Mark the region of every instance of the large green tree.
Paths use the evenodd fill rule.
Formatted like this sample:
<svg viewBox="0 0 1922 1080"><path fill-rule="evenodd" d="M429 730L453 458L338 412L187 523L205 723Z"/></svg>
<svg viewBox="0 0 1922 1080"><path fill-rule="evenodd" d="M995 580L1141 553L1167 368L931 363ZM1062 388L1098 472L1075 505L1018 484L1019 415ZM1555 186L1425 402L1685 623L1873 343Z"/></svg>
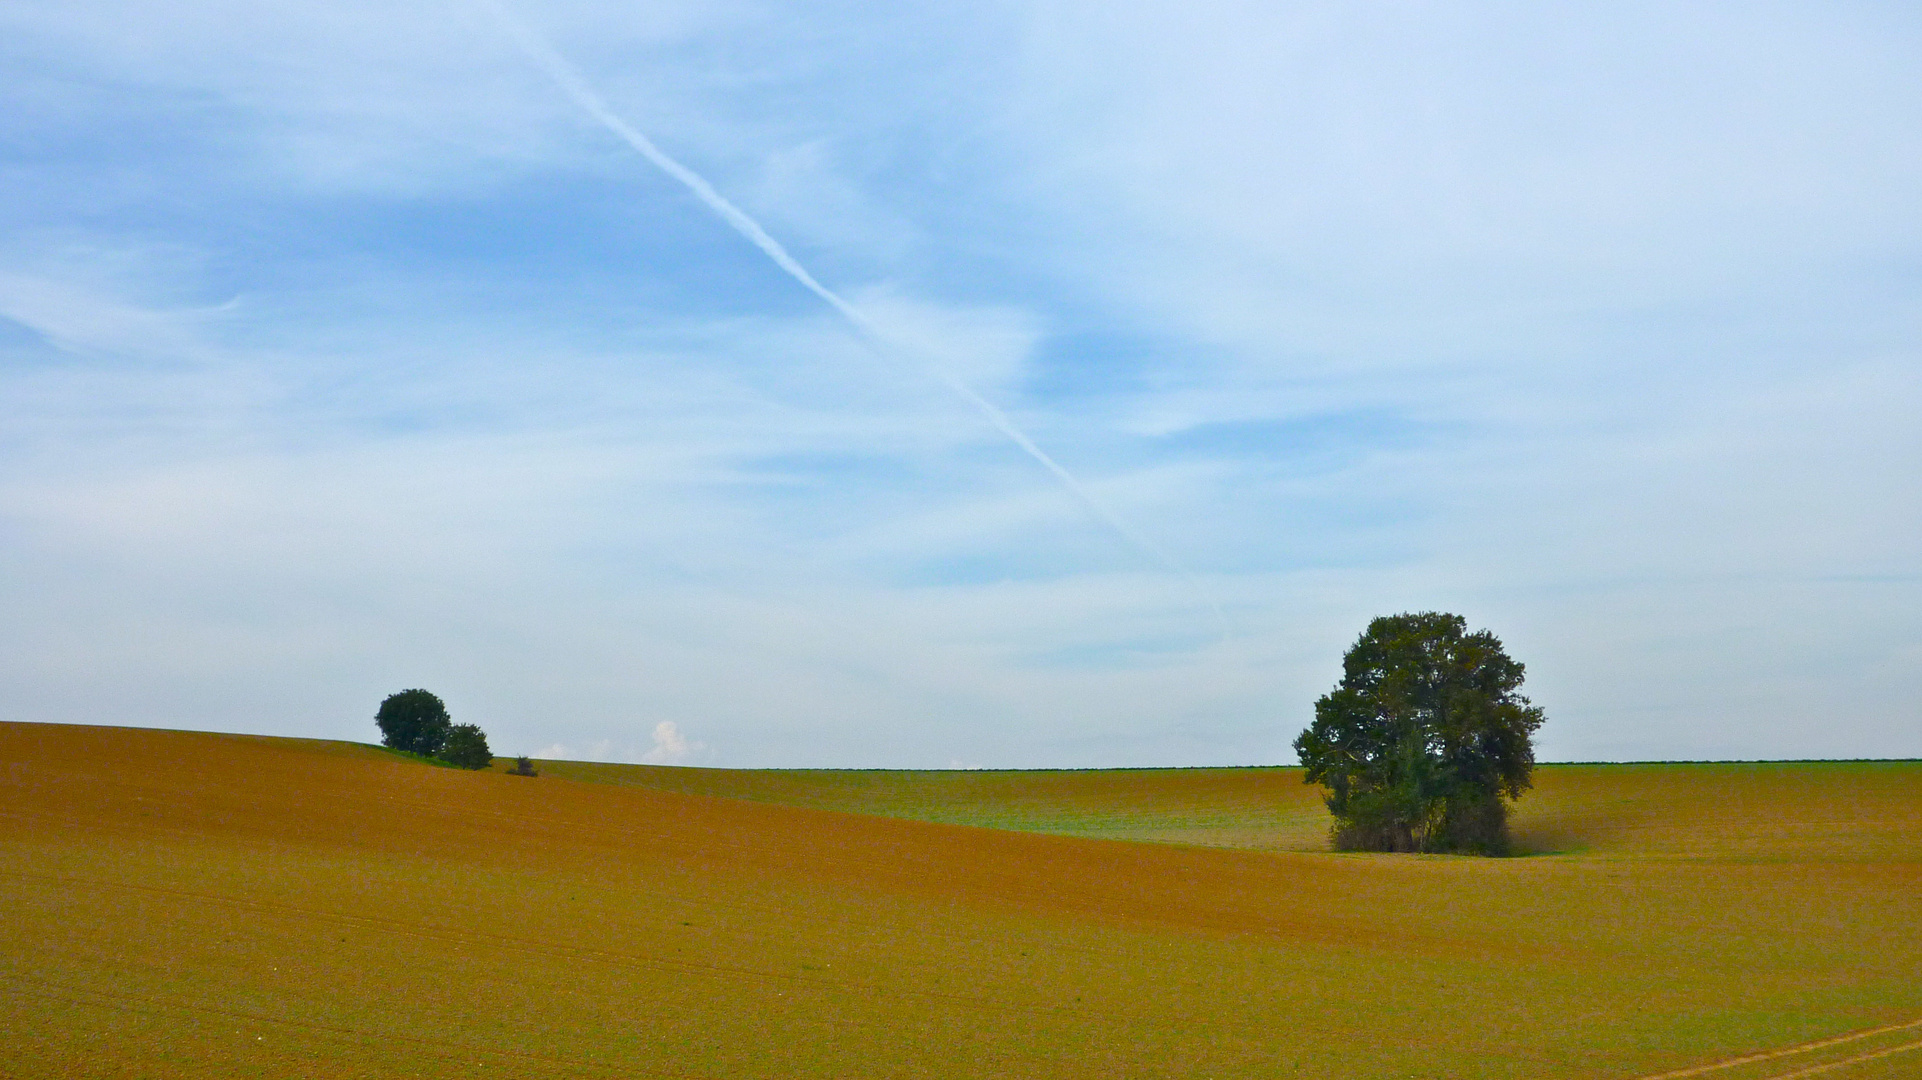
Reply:
<svg viewBox="0 0 1922 1080"><path fill-rule="evenodd" d="M438 696L424 689L407 689L389 696L381 703L375 719L382 733L382 744L392 748L430 756L440 753L450 734L451 720L446 706Z"/></svg>
<svg viewBox="0 0 1922 1080"><path fill-rule="evenodd" d="M1507 803L1528 788L1534 759L1532 735L1543 721L1542 710L1519 693L1525 668L1506 654L1500 641L1490 632L1467 633L1465 620L1457 615L1429 612L1376 618L1346 654L1340 684L1316 702L1314 723L1293 742L1310 782L1328 787L1327 805L1336 818L1334 842L1342 850L1505 852Z"/></svg>

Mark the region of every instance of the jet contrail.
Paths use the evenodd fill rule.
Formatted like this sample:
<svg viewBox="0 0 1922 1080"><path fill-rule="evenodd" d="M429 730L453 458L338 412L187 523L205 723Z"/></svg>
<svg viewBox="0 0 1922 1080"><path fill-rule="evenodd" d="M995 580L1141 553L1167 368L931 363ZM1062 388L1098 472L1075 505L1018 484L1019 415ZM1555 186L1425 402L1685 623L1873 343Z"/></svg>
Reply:
<svg viewBox="0 0 1922 1080"><path fill-rule="evenodd" d="M584 79L576 69L547 42L513 16L499 0L480 0L497 18L524 53L590 116L667 174L688 188L703 204L762 251L779 268L842 315L869 347L884 356L896 351L873 321L821 283L755 220L719 193L707 180L661 150L651 139L624 121ZM922 368L969 403L996 428L1055 477L1060 484L1120 537L1187 582L1214 612L1227 635L1226 614L1190 571L1102 503L1083 483L1036 444L1006 413L953 374L924 360Z"/></svg>

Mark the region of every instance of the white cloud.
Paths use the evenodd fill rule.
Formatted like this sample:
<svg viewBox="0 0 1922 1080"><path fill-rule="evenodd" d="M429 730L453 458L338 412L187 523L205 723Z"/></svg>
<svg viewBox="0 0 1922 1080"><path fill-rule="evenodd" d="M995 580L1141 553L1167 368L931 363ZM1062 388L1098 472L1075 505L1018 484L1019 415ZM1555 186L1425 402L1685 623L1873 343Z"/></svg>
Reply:
<svg viewBox="0 0 1922 1080"><path fill-rule="evenodd" d="M689 741L680 731L676 723L672 721L661 721L655 725L652 733L653 745L640 759L643 764L671 765L684 764L688 757L705 749L705 743Z"/></svg>

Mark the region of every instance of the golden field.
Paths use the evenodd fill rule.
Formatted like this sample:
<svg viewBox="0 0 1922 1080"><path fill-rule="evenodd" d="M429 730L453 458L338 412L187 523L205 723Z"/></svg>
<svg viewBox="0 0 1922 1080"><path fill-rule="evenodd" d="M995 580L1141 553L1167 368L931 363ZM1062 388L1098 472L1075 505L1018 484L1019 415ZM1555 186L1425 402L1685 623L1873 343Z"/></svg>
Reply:
<svg viewBox="0 0 1922 1080"><path fill-rule="evenodd" d="M0 724L0 1073L25 1076L1289 1077L1894 1078L1922 1073L1922 763L1543 766L1515 821L1527 858L1333 855L1319 850L1326 817L1295 769L1225 769L1009 773L726 771L546 763L538 779L435 768L354 744L112 728Z"/></svg>

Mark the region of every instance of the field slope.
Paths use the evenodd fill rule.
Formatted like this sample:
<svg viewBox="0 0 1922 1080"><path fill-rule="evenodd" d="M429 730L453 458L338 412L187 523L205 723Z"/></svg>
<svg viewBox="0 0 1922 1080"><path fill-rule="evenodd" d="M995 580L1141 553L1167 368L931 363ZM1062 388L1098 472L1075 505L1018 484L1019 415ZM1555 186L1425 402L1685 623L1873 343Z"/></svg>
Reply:
<svg viewBox="0 0 1922 1080"><path fill-rule="evenodd" d="M1884 1080L1922 1069L1922 940L1922 766L1864 764L1783 782L1780 767L1614 767L1545 778L1529 828L1554 855L1508 860L1340 856L1287 850L1295 776L1279 769L1272 820L1236 786L1268 783L1253 770L1136 773L1133 810L1117 774L1039 774L1048 798L942 796L928 788L887 797L1025 827L1184 842L1135 843L840 812L742 791L699 793L547 775L533 779L432 768L350 744L108 728L0 725L0 1073L41 1076L716 1076L1640 1077L1664 1073L1748 1080L1801 1074Z"/></svg>

